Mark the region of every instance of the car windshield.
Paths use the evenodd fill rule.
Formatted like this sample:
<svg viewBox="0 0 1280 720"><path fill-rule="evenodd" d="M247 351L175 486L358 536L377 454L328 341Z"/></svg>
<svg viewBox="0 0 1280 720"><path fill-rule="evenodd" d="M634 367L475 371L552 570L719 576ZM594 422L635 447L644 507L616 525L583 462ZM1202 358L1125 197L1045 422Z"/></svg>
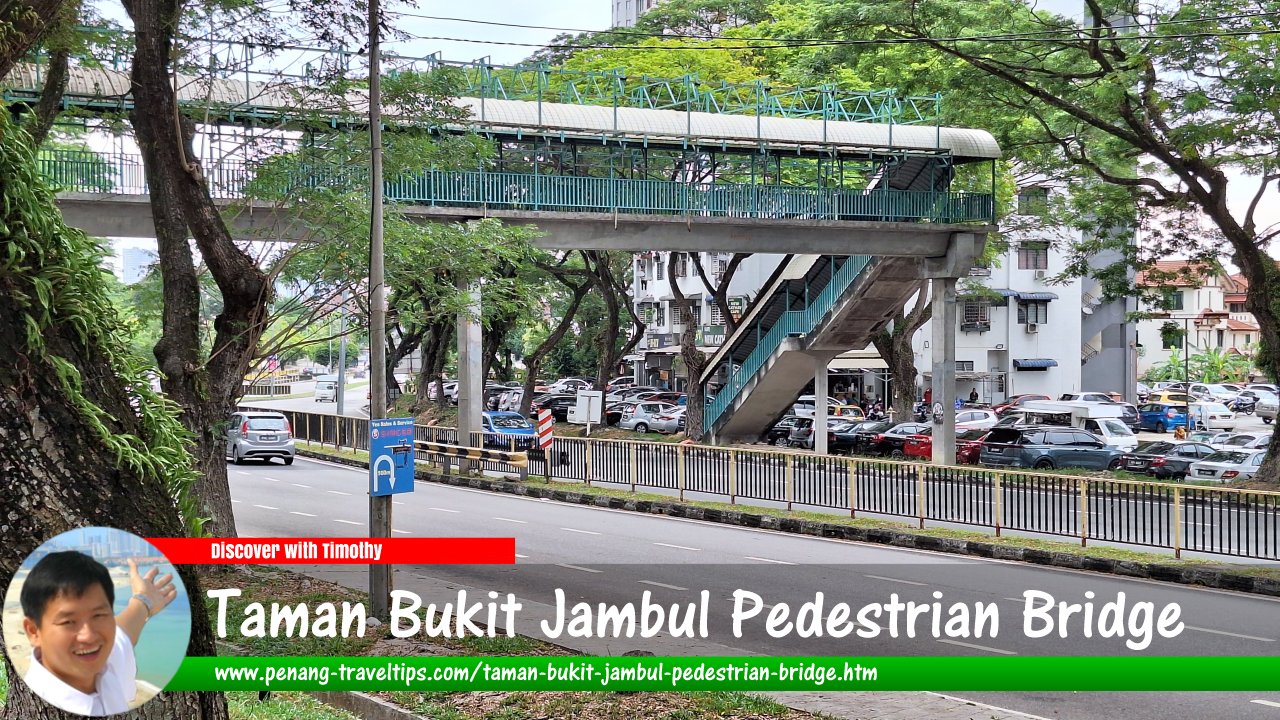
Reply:
<svg viewBox="0 0 1280 720"><path fill-rule="evenodd" d="M963 440L967 441L980 439L987 435L990 431L981 429L974 429L961 432L956 435L956 440ZM931 434L931 430L927 428L920 432L920 434L928 435Z"/></svg>
<svg viewBox="0 0 1280 720"><path fill-rule="evenodd" d="M1110 419L1104 419L1099 422L1107 431L1114 435L1120 435L1127 436L1132 434L1128 427L1118 420Z"/></svg>
<svg viewBox="0 0 1280 720"><path fill-rule="evenodd" d="M498 428L519 429L524 429L532 426L525 418L514 415L500 416L492 417L491 421L494 427Z"/></svg>
<svg viewBox="0 0 1280 720"><path fill-rule="evenodd" d="M274 417L254 417L248 419L248 426L250 430L285 430L285 419Z"/></svg>
<svg viewBox="0 0 1280 720"><path fill-rule="evenodd" d="M1232 464L1238 464L1244 461L1248 457L1249 453L1234 451L1220 451L1207 456L1204 460L1208 462L1216 462Z"/></svg>
<svg viewBox="0 0 1280 720"><path fill-rule="evenodd" d="M1242 447L1247 445L1254 441L1256 437L1249 435L1237 435L1228 439L1222 444L1230 446L1238 446Z"/></svg>
<svg viewBox="0 0 1280 720"><path fill-rule="evenodd" d="M1163 441L1145 443L1136 448L1134 452L1148 454L1163 454L1172 450L1176 446L1172 443Z"/></svg>
<svg viewBox="0 0 1280 720"><path fill-rule="evenodd" d="M1220 403L1203 403L1200 405L1210 412L1217 413L1228 413L1230 412L1224 404Z"/></svg>

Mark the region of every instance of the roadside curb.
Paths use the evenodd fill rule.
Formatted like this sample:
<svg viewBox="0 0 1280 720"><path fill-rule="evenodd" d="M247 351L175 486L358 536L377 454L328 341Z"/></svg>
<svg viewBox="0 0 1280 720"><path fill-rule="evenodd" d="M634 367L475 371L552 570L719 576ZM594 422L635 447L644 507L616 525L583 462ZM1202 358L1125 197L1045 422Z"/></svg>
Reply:
<svg viewBox="0 0 1280 720"><path fill-rule="evenodd" d="M324 691L316 691L307 693L326 705L347 711L364 720L426 720L425 716L418 714L389 702L361 692L351 691L338 692Z"/></svg>
<svg viewBox="0 0 1280 720"><path fill-rule="evenodd" d="M930 536L889 528L863 528L819 521L784 518L747 511L730 511L692 506L675 501L652 501L600 496L521 483L477 477L465 478L418 469L415 474L416 480L569 503L703 521L757 529L764 529L795 534L1012 561L1241 592L1280 597L1280 579L1258 577L1217 569L1087 557L1068 553L1001 545L978 541ZM369 463L298 449L298 455L366 469Z"/></svg>

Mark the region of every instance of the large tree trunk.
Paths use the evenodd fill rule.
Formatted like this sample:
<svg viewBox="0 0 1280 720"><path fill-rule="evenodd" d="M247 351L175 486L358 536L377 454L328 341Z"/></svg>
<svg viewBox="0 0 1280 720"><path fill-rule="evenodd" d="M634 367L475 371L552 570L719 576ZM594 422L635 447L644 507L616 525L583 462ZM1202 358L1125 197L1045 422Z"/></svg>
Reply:
<svg viewBox="0 0 1280 720"><path fill-rule="evenodd" d="M170 77L172 43L183 8L181 0L125 0L124 5L134 23L136 48L131 76L135 107L130 117L142 155L149 189L164 288L163 336L155 349L167 394L183 408L182 420L196 437L196 458L200 476L195 495L210 520L207 529L216 536L234 537L236 533L227 482L222 428L242 392L242 384L265 326L272 288L264 272L234 242L209 194L208 185L192 147L195 125L179 113ZM223 296L223 311L216 317L213 349L207 362L200 353L199 288L188 240L188 230Z"/></svg>
<svg viewBox="0 0 1280 720"><path fill-rule="evenodd" d="M930 320L932 311L927 284L922 284L917 292L915 304L909 312L901 311L895 316L892 327L873 334L872 343L888 367L893 395L889 406L893 411L893 419L900 423L910 420L915 398L917 369L915 365L912 338L922 325Z"/></svg>
<svg viewBox="0 0 1280 720"><path fill-rule="evenodd" d="M6 76L31 48L36 45L53 24L57 22L63 9L66 4L64 0L0 0L0 77Z"/></svg>
<svg viewBox="0 0 1280 720"><path fill-rule="evenodd" d="M0 493L6 508L0 530L0 576L12 578L21 563L40 543L64 531L85 526L111 526L145 537L179 537L188 534L165 474L189 473L176 456L169 465L125 462L104 435L137 453L174 451L177 440L157 438L156 432L177 431L170 420L168 429L140 417L140 410L150 413L155 399L131 395L123 379L124 331L111 310L87 240L64 226L51 196L39 182L29 138L0 116L0 209L0 224L26 232L5 238L16 258L0 279ZM132 715L147 720L178 718L224 720L228 713L221 693L164 693ZM54 710L20 683L6 653L3 669L8 677L8 694L0 720L68 720L81 717ZM192 632L187 654L195 656L216 654L198 577L189 565L177 568L191 598ZM74 371L74 380L65 381L56 361ZM75 386L83 397L77 401L67 386ZM101 411L94 416L86 408L90 403Z"/></svg>
<svg viewBox="0 0 1280 720"><path fill-rule="evenodd" d="M703 423L704 411L704 391L701 382L701 376L707 365L707 356L696 347L696 331L699 319L698 306L698 294L691 298L686 297L678 286L675 270L677 254L671 252L668 256L667 278L673 298L673 307L681 305L684 309L684 320L681 336L681 358L685 364L688 375L686 387L686 437L693 440L701 440L704 433Z"/></svg>
<svg viewBox="0 0 1280 720"><path fill-rule="evenodd" d="M529 415L538 373L543 359L563 338L571 326L581 303L591 286L591 282L584 282L580 285L572 286L573 292L570 302L556 326L540 344L525 358L526 374L519 412L525 416Z"/></svg>

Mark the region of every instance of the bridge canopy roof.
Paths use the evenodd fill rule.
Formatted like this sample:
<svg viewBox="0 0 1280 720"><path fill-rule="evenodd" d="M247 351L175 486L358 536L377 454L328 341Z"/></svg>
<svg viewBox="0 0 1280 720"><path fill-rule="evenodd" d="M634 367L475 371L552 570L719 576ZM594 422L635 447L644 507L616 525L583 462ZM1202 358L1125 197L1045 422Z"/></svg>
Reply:
<svg viewBox="0 0 1280 720"><path fill-rule="evenodd" d="M749 150L783 146L792 150L863 156L908 152L948 154L957 163L1000 158L1000 147L992 135L984 130L916 124L898 124L715 113L680 110L463 97L456 102L472 111L471 129L501 135L589 138L659 145ZM340 120L367 113L367 98L359 90L325 108L320 91L302 84L188 76L177 77L179 102L219 108L229 116L263 114L277 116L320 111ZM78 66L71 69L65 100L70 105L126 107L131 104L129 73L120 70ZM4 81L6 100L35 99L42 89L41 69L31 64L18 65ZM389 106L384 115L394 119L397 110Z"/></svg>

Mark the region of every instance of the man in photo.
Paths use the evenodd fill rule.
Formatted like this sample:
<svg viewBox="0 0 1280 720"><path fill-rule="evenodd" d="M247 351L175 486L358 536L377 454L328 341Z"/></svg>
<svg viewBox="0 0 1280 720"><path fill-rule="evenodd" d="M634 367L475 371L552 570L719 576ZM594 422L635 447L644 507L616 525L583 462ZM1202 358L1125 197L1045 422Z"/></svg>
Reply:
<svg viewBox="0 0 1280 720"><path fill-rule="evenodd" d="M52 552L36 563L21 588L23 627L34 651L24 680L32 691L51 704L68 712L94 717L126 713L137 692L134 648L148 620L169 605L178 594L169 574L157 578L156 568L140 576L135 560L128 560L132 597L120 614L113 614L115 594L110 572L102 563L78 551Z"/></svg>

